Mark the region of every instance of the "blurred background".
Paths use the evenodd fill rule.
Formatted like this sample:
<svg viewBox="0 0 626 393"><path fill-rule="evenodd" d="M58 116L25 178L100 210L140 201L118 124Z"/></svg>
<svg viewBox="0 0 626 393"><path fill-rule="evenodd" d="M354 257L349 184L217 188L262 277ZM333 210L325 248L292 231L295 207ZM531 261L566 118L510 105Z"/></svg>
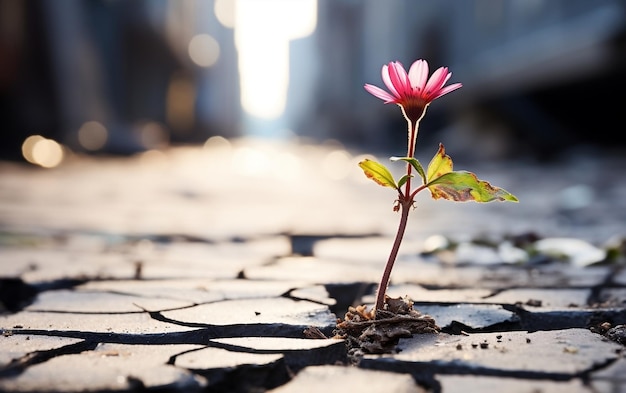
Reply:
<svg viewBox="0 0 626 393"><path fill-rule="evenodd" d="M358 148L403 153L406 127L398 109L382 103L363 89L365 82L382 86L380 66L396 59L408 67L416 58L428 59L432 70L445 65L454 73L449 83L462 82L465 87L436 101L423 121L420 138L443 141L456 157L501 159L525 156L547 161L562 151L579 148L620 149L626 145L621 116L626 78L626 0L474 0L470 1L362 0L0 0L0 159L26 161L45 167L56 167L68 153L125 155L182 144L201 144L214 135L229 138L245 136L278 139L299 137L321 142L331 140Z"/></svg>

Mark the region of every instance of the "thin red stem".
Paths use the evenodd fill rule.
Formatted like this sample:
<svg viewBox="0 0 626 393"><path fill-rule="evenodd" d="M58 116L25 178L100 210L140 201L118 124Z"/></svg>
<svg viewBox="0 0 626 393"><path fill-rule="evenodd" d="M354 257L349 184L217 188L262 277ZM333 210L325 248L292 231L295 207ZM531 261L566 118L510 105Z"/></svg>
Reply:
<svg viewBox="0 0 626 393"><path fill-rule="evenodd" d="M413 200L416 194L422 190L428 187L424 184L412 191L410 195L409 196L410 199Z"/></svg>
<svg viewBox="0 0 626 393"><path fill-rule="evenodd" d="M408 220L409 212L413 205L415 193L411 193L411 179L412 165L407 162L407 181L404 195L399 189L399 203L401 207L401 217L395 239L377 291L375 310L384 309L386 292L391 276L391 272L399 251L405 231ZM414 157L415 144L418 128L419 120L415 121L407 119L408 125L408 144L407 157Z"/></svg>
<svg viewBox="0 0 626 393"><path fill-rule="evenodd" d="M386 265L378 288L376 301L375 310L384 309L386 291L390 280L391 272L397 256L404 234L408 220L408 216L412 203L403 202L401 205L401 217L397 233Z"/></svg>

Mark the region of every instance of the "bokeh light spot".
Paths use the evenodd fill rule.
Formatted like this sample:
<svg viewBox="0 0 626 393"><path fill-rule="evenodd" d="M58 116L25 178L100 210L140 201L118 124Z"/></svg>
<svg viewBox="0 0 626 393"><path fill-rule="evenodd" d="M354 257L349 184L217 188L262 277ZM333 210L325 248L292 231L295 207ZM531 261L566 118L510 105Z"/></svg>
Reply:
<svg viewBox="0 0 626 393"><path fill-rule="evenodd" d="M143 146L149 149L161 149L166 147L169 143L169 135L167 129L163 125L158 122L152 121L147 121L139 126L137 130L138 138Z"/></svg>
<svg viewBox="0 0 626 393"><path fill-rule="evenodd" d="M105 126L100 123L96 121L88 121L83 124L80 128L78 132L78 141L81 146L86 149L90 151L95 151L103 148L107 142L108 136L108 132Z"/></svg>
<svg viewBox="0 0 626 393"><path fill-rule="evenodd" d="M31 163L36 164L33 155L33 149L38 141L46 139L39 135L32 135L27 137L22 144L22 154L25 160Z"/></svg>
<svg viewBox="0 0 626 393"><path fill-rule="evenodd" d="M235 24L235 6L236 2L232 0L216 0L214 4L214 12L219 22L224 26L228 28L234 28Z"/></svg>
<svg viewBox="0 0 626 393"><path fill-rule="evenodd" d="M46 168L52 168L57 166L62 162L64 155L63 147L60 144L53 140L45 138L39 135L34 135L27 138L22 145L22 153L24 158L31 163Z"/></svg>
<svg viewBox="0 0 626 393"><path fill-rule="evenodd" d="M201 67L209 67L215 64L219 58L220 52L220 46L216 39L207 34L200 34L195 36L189 41L188 52L191 59L195 64Z"/></svg>
<svg viewBox="0 0 626 393"><path fill-rule="evenodd" d="M212 136L206 140L203 146L204 150L226 150L231 151L231 144L229 140L221 136Z"/></svg>

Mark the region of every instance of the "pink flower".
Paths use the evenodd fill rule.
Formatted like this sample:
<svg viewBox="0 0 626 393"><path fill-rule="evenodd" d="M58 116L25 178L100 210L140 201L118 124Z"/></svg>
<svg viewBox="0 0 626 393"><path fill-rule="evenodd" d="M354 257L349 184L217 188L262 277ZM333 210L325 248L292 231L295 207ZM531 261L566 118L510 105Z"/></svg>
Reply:
<svg viewBox="0 0 626 393"><path fill-rule="evenodd" d="M389 91L384 90L376 86L368 84L364 86L368 92L388 103L395 103L401 106L407 119L414 122L419 121L425 112L426 107L434 100L463 86L460 82L443 87L452 74L447 67L440 67L428 78L429 67L427 61L419 59L414 62L407 73L400 62L392 62L382 67L382 78L384 83Z"/></svg>

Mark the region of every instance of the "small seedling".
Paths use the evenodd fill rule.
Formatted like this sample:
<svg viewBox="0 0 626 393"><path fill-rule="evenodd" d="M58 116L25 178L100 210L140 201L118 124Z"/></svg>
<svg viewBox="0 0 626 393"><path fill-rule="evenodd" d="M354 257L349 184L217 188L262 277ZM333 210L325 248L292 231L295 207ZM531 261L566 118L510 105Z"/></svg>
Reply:
<svg viewBox="0 0 626 393"><path fill-rule="evenodd" d="M369 311L363 306L349 309L344 321L338 323L338 331L344 336L359 337L359 346L368 352L378 352L388 349L388 345L404 334L418 330L422 332L437 331L438 328L431 317L420 314L412 309L412 302L408 299L390 299L386 294L392 271L407 225L409 212L415 207L415 195L428 188L433 199L445 199L458 202L472 201L479 202L503 201L518 202L517 198L507 191L477 178L474 173L465 171L454 171L452 159L446 154L444 145L440 143L437 151L425 170L414 156L419 124L431 102L463 86L460 82L445 86L452 74L447 67L438 68L429 78L428 62L420 59L414 62L407 72L400 62L391 62L382 67L382 78L387 90L368 84L364 86L367 91L387 104L394 103L399 106L408 124L408 143L406 156L389 158L393 162L402 162L406 164L406 174L396 181L390 171L381 163L367 159L358 163L365 175L381 186L394 189L397 194L393 210L400 213L399 225L391 251L378 287L374 309ZM405 323L404 333L387 338L389 342L380 343L381 334L388 336L390 321ZM420 185L413 187L416 178L420 181ZM386 325L385 329L377 328Z"/></svg>

